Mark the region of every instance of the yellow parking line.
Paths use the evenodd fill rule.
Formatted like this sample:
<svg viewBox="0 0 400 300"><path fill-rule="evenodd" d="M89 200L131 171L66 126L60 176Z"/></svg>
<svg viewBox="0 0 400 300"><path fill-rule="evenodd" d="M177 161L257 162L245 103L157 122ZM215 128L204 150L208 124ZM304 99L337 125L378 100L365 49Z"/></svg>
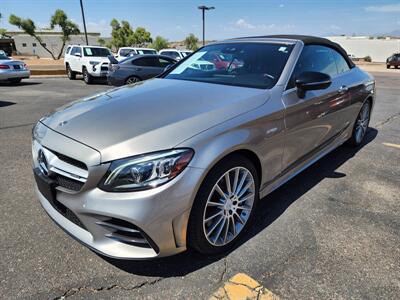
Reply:
<svg viewBox="0 0 400 300"><path fill-rule="evenodd" d="M383 143L383 145L390 147L391 147L395 148L400 149L400 144L387 143Z"/></svg>
<svg viewBox="0 0 400 300"><path fill-rule="evenodd" d="M243 273L238 273L224 283L224 286L219 288L210 298L210 300L222 299L225 300L259 299L264 300L279 300L279 297L274 294L270 291L262 286L255 280L249 276Z"/></svg>

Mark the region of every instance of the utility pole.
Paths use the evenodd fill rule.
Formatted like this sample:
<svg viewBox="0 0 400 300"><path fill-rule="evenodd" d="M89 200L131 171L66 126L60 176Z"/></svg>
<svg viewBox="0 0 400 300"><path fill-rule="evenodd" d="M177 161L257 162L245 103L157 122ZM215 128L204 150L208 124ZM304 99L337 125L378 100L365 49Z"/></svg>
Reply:
<svg viewBox="0 0 400 300"><path fill-rule="evenodd" d="M88 41L87 32L86 26L85 17L84 11L83 4L82 0L80 0L81 11L82 15L84 30L85 35L86 45L89 45Z"/></svg>
<svg viewBox="0 0 400 300"><path fill-rule="evenodd" d="M216 8L212 6L210 7L208 7L204 5L200 6L199 5L198 9L202 10L202 21L203 32L202 34L203 36L202 41L204 47L205 44L205 11L208 10L212 10Z"/></svg>

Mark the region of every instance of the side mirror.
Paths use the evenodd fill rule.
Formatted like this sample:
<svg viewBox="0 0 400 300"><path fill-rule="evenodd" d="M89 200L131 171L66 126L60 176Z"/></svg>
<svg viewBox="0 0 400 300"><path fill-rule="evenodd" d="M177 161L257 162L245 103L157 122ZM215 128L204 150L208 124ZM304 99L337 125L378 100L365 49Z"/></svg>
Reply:
<svg viewBox="0 0 400 300"><path fill-rule="evenodd" d="M81 57L81 54L79 53L74 53L74 56L79 57Z"/></svg>
<svg viewBox="0 0 400 300"><path fill-rule="evenodd" d="M304 98L305 96L306 91L311 90L319 90L328 88L331 84L332 82L331 77L327 74L319 72L313 72L309 71L311 72L304 72L299 75L295 80L295 84L297 88L297 93L299 97L300 98Z"/></svg>

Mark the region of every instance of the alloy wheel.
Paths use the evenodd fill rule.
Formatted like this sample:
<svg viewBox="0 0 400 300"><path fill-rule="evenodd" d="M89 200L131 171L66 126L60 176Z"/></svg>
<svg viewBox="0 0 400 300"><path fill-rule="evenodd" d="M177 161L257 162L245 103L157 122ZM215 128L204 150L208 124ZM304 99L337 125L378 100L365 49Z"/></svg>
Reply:
<svg viewBox="0 0 400 300"><path fill-rule="evenodd" d="M135 83L139 81L136 77L131 77L127 79L126 84L131 84Z"/></svg>
<svg viewBox="0 0 400 300"><path fill-rule="evenodd" d="M211 190L204 210L203 219L203 228L204 234L208 242L214 246L223 246L235 239L244 227L249 219L253 207L255 196L255 181L250 171L243 167L236 167L223 174Z"/></svg>
<svg viewBox="0 0 400 300"><path fill-rule="evenodd" d="M355 134L356 142L360 143L364 137L368 127L370 115L370 110L369 103L365 103L362 109L356 122Z"/></svg>

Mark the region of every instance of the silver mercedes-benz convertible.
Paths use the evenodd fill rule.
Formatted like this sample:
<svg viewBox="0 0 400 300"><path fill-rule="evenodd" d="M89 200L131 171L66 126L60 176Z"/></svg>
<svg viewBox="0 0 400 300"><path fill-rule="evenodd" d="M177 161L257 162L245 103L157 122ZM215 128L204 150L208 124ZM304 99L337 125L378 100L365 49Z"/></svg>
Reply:
<svg viewBox="0 0 400 300"><path fill-rule="evenodd" d="M42 118L33 129L32 154L37 196L48 215L69 234L90 248L107 256L125 259L146 259L176 254L190 247L204 254L214 254L226 251L235 246L246 233L256 212L257 203L266 195L343 143L356 146L362 143L368 127L371 111L375 101L375 83L372 77L354 65L340 46L322 38L286 35L242 38L223 41L205 46L168 69L157 78L98 94L69 104Z"/></svg>

